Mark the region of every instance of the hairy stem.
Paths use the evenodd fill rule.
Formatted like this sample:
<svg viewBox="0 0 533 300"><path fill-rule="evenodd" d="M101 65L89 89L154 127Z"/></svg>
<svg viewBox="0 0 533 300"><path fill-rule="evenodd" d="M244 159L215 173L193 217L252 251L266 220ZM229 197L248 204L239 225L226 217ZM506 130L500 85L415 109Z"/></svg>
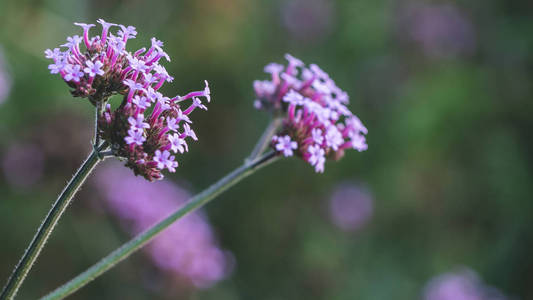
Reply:
<svg viewBox="0 0 533 300"><path fill-rule="evenodd" d="M95 107L95 112L94 139L94 145L99 145L100 142L99 127L98 123L99 117L102 113L104 104L104 101L97 101Z"/></svg>
<svg viewBox="0 0 533 300"><path fill-rule="evenodd" d="M152 240L159 233L184 216L206 204L220 194L256 171L274 161L278 158L274 152L270 152L248 163L244 164L227 175L203 191L196 195L185 205L164 219L127 242L94 265L82 273L41 299L62 299L73 293L104 273Z"/></svg>
<svg viewBox="0 0 533 300"><path fill-rule="evenodd" d="M26 249L22 257L18 263L3 289L0 295L0 300L9 299L13 299L28 273L35 262L51 233L58 222L61 216L82 184L100 160L98 150L106 148L108 144L102 144L99 149L94 149L87 158L61 193L43 221L40 225L30 244Z"/></svg>
<svg viewBox="0 0 533 300"><path fill-rule="evenodd" d="M248 162L252 161L261 155L266 149L271 140L272 137L275 133L282 122L281 118L274 116L265 130L257 143L251 153L246 159L245 161Z"/></svg>
<svg viewBox="0 0 533 300"><path fill-rule="evenodd" d="M109 150L105 151L101 151L100 153L101 157L104 157L105 158L114 156L113 151Z"/></svg>

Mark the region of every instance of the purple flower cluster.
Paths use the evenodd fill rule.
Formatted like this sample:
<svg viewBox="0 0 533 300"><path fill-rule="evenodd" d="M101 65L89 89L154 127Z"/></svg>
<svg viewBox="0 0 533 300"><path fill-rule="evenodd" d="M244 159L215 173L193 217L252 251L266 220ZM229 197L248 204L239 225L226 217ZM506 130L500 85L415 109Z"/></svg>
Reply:
<svg viewBox="0 0 533 300"><path fill-rule="evenodd" d="M45 154L41 146L31 143L12 143L2 155L1 165L7 182L14 187L26 190L38 182L42 177L44 172Z"/></svg>
<svg viewBox="0 0 533 300"><path fill-rule="evenodd" d="M178 165L174 155L188 151L187 138L197 139L195 132L190 127L191 122L189 115L197 108L208 110L199 97L210 101L210 91L206 80L203 90L172 98L166 97L158 91L165 82L171 82L173 78L159 62L163 58L170 61L169 57L162 49L163 43L155 38L151 38L151 47L140 49L133 53L126 51L126 42L137 35L135 27L112 24L101 19L97 21L103 26L101 36L89 37L89 31L95 24L74 23L83 28L83 38L77 35L67 38L66 50L62 51L58 48L45 50L46 57L51 59L55 62L49 65L50 72L60 74L67 84L73 88L72 95L87 98L95 105L105 105L103 112L99 117L98 123L100 136L111 145L113 154L126 160L126 165L132 169L136 175L140 175L151 181L162 178L161 170L166 169L173 173ZM119 107L113 111L107 101L113 94L124 94L123 100ZM193 103L182 109L182 102L190 99ZM113 27L121 28L115 35L108 30ZM81 50L80 45L85 45L85 52Z"/></svg>
<svg viewBox="0 0 533 300"><path fill-rule="evenodd" d="M427 285L424 291L424 300L503 300L507 299L501 292L496 289L483 284L475 272L469 269L462 269L455 272L442 274L432 279Z"/></svg>
<svg viewBox="0 0 533 300"><path fill-rule="evenodd" d="M282 3L281 11L282 23L292 37L300 41L311 43L321 40L331 33L332 25L335 18L334 13L334 2L326 0L290 0L288 1L283 1Z"/></svg>
<svg viewBox="0 0 533 300"><path fill-rule="evenodd" d="M340 183L334 190L329 200L329 211L332 222L341 229L345 231L356 231L364 227L372 218L374 210L373 199L369 190L357 184L349 183Z"/></svg>
<svg viewBox="0 0 533 300"><path fill-rule="evenodd" d="M197 287L206 288L229 275L232 267L232 255L218 247L213 231L204 214L200 212L192 213L171 225L145 248L155 265L161 270L188 280ZM103 194L106 205L112 214L120 218L122 225L132 234L136 234L144 230L184 204L190 196L187 191L168 181L149 183L135 176L117 164L112 162L97 172L96 184Z"/></svg>
<svg viewBox="0 0 533 300"><path fill-rule="evenodd" d="M399 10L398 17L398 33L400 38L406 40L411 41L417 44L426 56L433 58L446 58L472 54L475 50L476 46L476 35L473 25L466 15L459 7L449 3L441 4L430 4L423 2L406 2L407 4Z"/></svg>
<svg viewBox="0 0 533 300"><path fill-rule="evenodd" d="M286 156L298 155L314 167L316 172L323 172L326 158L340 159L344 154L344 150L350 148L362 151L367 149L366 139L367 129L357 117L346 106L349 102L349 98L346 92L342 91L329 76L315 64L306 67L303 62L287 53L288 66L272 63L267 65L264 70L272 76L271 81L254 81L254 87L257 99L253 105L258 109L268 110L276 114L282 113L284 117L283 125L280 131L272 140L272 146L280 153Z"/></svg>
<svg viewBox="0 0 533 300"><path fill-rule="evenodd" d="M12 83L11 77L7 71L7 68L5 60L3 56L3 53L0 47L0 104L4 102L7 98L10 92L11 87Z"/></svg>

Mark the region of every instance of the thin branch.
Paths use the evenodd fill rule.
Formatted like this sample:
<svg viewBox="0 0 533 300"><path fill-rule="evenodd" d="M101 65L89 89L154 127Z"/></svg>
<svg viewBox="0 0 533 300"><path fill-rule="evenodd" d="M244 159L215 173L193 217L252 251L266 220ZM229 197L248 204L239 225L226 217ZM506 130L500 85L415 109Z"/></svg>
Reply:
<svg viewBox="0 0 533 300"><path fill-rule="evenodd" d="M273 117L269 124L265 130L257 143L254 147L250 155L246 158L245 162L250 162L257 158L265 151L268 146L270 142L272 137L275 133L282 122L282 119L278 117Z"/></svg>

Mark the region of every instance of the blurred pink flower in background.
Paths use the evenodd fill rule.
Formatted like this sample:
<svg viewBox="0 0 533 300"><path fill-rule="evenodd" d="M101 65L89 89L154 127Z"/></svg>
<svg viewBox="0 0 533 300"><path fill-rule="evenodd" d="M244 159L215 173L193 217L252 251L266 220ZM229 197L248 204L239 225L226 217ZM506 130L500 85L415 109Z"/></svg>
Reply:
<svg viewBox="0 0 533 300"><path fill-rule="evenodd" d="M2 169L7 182L14 187L23 188L31 187L41 179L43 175L44 165L44 154L41 149L41 148L31 143L12 143L3 154L1 163Z"/></svg>
<svg viewBox="0 0 533 300"><path fill-rule="evenodd" d="M229 275L233 266L232 255L218 247L214 233L204 214L200 210L192 213L170 226L145 248L155 265L162 270L189 279L197 288L206 288ZM191 197L188 192L167 180L156 182L148 182L141 177L137 177L117 162L107 164L98 171L96 177L96 182L111 213L119 218L124 228L132 234L136 234L147 228L168 215L184 204Z"/></svg>
<svg viewBox="0 0 533 300"><path fill-rule="evenodd" d="M453 272L441 274L430 280L424 291L424 300L505 300L506 298L496 289L483 284L477 274L472 269L464 268Z"/></svg>
<svg viewBox="0 0 533 300"><path fill-rule="evenodd" d="M282 8L282 22L292 37L296 39L308 42L319 40L328 35L331 31L332 20L334 16L333 2L325 0L291 0L283 3Z"/></svg>
<svg viewBox="0 0 533 300"><path fill-rule="evenodd" d="M463 12L456 6L450 3L446 4L409 3L405 6L400 8L398 18L398 33L401 39L415 42L428 57L437 58L453 57L472 54L476 46L476 40L474 28L471 22Z"/></svg>
<svg viewBox="0 0 533 300"><path fill-rule="evenodd" d="M7 70L7 64L4 57L2 50L0 46L0 104L4 102L7 98L9 94L11 87L12 83L11 78Z"/></svg>
<svg viewBox="0 0 533 300"><path fill-rule="evenodd" d="M25 128L19 132L17 139L12 140L6 138L3 145L0 149L0 168L2 172L6 182L14 188L24 188L33 187L37 182L46 183L55 180L57 175L62 177L66 174L71 175L79 165L82 155L89 151L87 140L93 134L92 129L88 126L85 117L74 112L66 110L51 113L44 117L35 119Z"/></svg>
<svg viewBox="0 0 533 300"><path fill-rule="evenodd" d="M353 183L340 183L334 190L329 200L329 211L332 222L344 231L356 231L362 228L369 222L373 215L373 198L369 191L365 188Z"/></svg>

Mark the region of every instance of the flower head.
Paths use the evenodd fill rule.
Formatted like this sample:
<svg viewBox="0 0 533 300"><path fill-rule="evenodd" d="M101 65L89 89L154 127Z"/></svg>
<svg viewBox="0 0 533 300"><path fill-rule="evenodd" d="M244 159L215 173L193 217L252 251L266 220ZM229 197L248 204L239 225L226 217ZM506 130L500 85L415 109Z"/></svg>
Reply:
<svg viewBox="0 0 533 300"><path fill-rule="evenodd" d="M497 289L487 285L483 282L475 271L465 267L463 267L448 273L441 274L431 279L425 287L422 299L427 300L503 300L508 299Z"/></svg>
<svg viewBox="0 0 533 300"><path fill-rule="evenodd" d="M331 221L340 229L347 232L354 232L360 230L369 223L373 216L374 212L374 201L372 193L367 187L359 183L343 182L336 185L332 193L329 198L329 213Z"/></svg>
<svg viewBox="0 0 533 300"><path fill-rule="evenodd" d="M351 148L361 151L367 150L366 137L367 129L357 117L346 106L348 102L348 95L338 87L326 72L316 65L312 64L308 67L299 59L288 54L284 57L289 61L287 67L274 63L268 64L265 68L265 72L271 74L271 80L253 82L257 98L253 105L258 109L284 114L283 126L272 140L271 146L277 151L285 156L297 155L315 167L315 172L323 172L326 158L340 159L344 154L344 150Z"/></svg>
<svg viewBox="0 0 533 300"><path fill-rule="evenodd" d="M10 75L8 71L7 65L3 57L3 55L1 47L0 48L0 104L4 102L7 98L9 94L11 88L12 82Z"/></svg>
<svg viewBox="0 0 533 300"><path fill-rule="evenodd" d="M12 143L6 150L0 160L0 166L5 176L6 182L15 187L22 188L27 188L37 183L42 178L44 171L45 153L40 145L31 143L23 142L25 143Z"/></svg>
<svg viewBox="0 0 533 300"><path fill-rule="evenodd" d="M89 36L89 31L95 24L74 23L83 29L83 37L75 35L68 38L63 51L59 48L45 50L45 56L54 62L48 66L52 74L59 74L72 89L71 93L77 97L88 98L93 105L104 105L105 109L98 119L99 135L109 144L114 155L125 160L127 166L131 168L136 175L140 175L149 180L161 179L163 168L173 173L178 165L174 154L187 152L188 147L184 140L187 136L197 141L197 136L190 125L190 115L196 108L207 109L200 99L202 97L210 102L210 90L206 81L204 90L172 98L164 96L159 90L165 82L170 82L174 79L160 63L161 58L170 59L163 49L163 43L153 37L150 49L142 48L132 53L126 49L128 40L135 38L137 34L135 27L110 23L99 19L102 29L101 35L93 37ZM118 94L123 96L122 103L114 110L106 103L110 97ZM177 128L183 128L183 132L179 133ZM190 99L189 105L184 103Z"/></svg>

